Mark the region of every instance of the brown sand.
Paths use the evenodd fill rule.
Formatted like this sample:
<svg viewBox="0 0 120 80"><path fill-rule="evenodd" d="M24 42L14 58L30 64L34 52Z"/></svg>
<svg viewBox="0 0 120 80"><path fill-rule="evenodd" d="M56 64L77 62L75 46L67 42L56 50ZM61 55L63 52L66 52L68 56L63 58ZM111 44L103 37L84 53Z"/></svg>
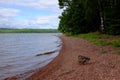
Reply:
<svg viewBox="0 0 120 80"><path fill-rule="evenodd" d="M68 37L64 36L61 36L62 42L62 48L59 55L51 62L49 64L38 71L26 80L120 80L120 55L114 54L118 49L116 50L110 46L104 47L102 47L94 45L83 39L77 38ZM82 65L78 64L78 55L80 55L87 56L91 58L90 62L86 63L88 64ZM102 50L103 49L108 52L105 54L100 54Z"/></svg>

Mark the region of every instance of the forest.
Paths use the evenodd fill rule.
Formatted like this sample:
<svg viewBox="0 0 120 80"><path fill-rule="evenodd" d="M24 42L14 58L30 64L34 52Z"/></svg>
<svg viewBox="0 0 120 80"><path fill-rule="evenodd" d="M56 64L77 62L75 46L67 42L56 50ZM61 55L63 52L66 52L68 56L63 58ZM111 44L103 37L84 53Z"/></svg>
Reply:
<svg viewBox="0 0 120 80"><path fill-rule="evenodd" d="M59 26L58 30L62 32L63 33L76 34L86 33L99 31L100 32L105 34L116 35L120 35L120 0L59 0L59 5L60 9L64 10L63 11L61 15L60 17L59 15L60 23L59 21Z"/></svg>

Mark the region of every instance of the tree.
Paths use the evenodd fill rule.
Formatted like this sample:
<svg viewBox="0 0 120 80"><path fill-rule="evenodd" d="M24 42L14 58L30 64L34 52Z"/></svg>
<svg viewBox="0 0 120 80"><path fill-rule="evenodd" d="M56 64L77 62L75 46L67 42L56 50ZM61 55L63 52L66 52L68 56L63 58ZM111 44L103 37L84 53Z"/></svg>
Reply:
<svg viewBox="0 0 120 80"><path fill-rule="evenodd" d="M87 22L87 26L88 26L92 29L89 31L96 31L100 29L100 24L101 22L100 17L100 12L98 4L99 6L99 4L97 0L85 0L84 4L85 10L85 18Z"/></svg>
<svg viewBox="0 0 120 80"><path fill-rule="evenodd" d="M107 5L105 8L105 12L104 10L105 16L105 25L106 33L110 34L119 35L120 33L120 9L119 11L120 7L120 0L108 0Z"/></svg>
<svg viewBox="0 0 120 80"><path fill-rule="evenodd" d="M119 30L120 22L119 24L120 18L120 10L119 12L120 6L120 1L118 0L59 0L59 5L62 10L63 8L63 12L61 16L60 17L59 30L65 33L70 33L74 34L85 33L97 31L99 31L111 34L120 34L120 28ZM113 30L115 31L112 31Z"/></svg>

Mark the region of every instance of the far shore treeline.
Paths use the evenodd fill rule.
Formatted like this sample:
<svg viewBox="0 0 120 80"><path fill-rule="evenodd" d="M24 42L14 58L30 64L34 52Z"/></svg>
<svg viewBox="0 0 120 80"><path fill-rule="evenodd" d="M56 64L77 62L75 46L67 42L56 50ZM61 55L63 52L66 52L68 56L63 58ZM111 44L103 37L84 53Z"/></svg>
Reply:
<svg viewBox="0 0 120 80"><path fill-rule="evenodd" d="M59 33L57 29L14 29L4 28L0 28L0 33Z"/></svg>
<svg viewBox="0 0 120 80"><path fill-rule="evenodd" d="M114 35L120 35L120 0L57 0L59 1L59 5L60 9L63 9L63 11L60 17L59 16L60 20L59 27L58 29L63 33L76 34L85 33L94 32L98 31L102 33Z"/></svg>

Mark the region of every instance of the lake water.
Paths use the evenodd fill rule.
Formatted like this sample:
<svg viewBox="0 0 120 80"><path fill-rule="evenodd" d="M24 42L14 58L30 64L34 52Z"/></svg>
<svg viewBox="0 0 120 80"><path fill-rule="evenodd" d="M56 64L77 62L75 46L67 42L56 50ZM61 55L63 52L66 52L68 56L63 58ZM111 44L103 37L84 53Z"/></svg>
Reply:
<svg viewBox="0 0 120 80"><path fill-rule="evenodd" d="M50 62L55 57L58 55L60 48L61 41L60 40L56 35L59 35L56 33L26 33L28 34L20 33L14 33L12 34L0 34L0 80L4 79L4 78L21 74L25 74L26 75L21 75L25 77L24 78L28 76L28 74L39 68L44 66ZM46 55L36 56L38 54L42 54L50 51L57 51L54 53ZM24 73L27 73L27 76L26 74Z"/></svg>

